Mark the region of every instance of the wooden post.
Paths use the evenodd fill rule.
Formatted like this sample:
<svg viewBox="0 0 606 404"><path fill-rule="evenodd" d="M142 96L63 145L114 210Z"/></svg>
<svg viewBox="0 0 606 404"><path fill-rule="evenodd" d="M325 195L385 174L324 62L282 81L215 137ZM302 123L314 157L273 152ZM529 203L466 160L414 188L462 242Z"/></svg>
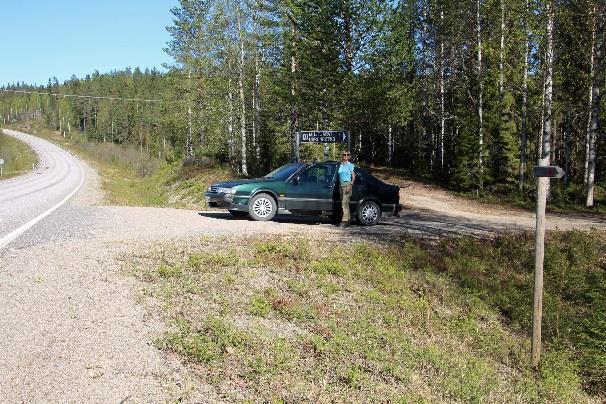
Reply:
<svg viewBox="0 0 606 404"><path fill-rule="evenodd" d="M543 282L544 247L545 227L545 212L549 179L545 177L539 177L537 180L537 199L536 222L535 247L534 295L533 312L532 345L531 362L533 368L537 368L540 360L541 345L542 311Z"/></svg>

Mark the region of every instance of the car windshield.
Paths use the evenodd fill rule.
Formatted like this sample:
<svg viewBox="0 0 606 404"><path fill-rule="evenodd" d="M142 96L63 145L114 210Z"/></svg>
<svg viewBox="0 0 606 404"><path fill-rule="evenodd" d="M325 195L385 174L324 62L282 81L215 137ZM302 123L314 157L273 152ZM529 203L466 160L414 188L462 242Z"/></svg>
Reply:
<svg viewBox="0 0 606 404"><path fill-rule="evenodd" d="M268 174L263 178L270 178L274 179L285 180L297 171L304 165L296 163L290 163L277 168Z"/></svg>

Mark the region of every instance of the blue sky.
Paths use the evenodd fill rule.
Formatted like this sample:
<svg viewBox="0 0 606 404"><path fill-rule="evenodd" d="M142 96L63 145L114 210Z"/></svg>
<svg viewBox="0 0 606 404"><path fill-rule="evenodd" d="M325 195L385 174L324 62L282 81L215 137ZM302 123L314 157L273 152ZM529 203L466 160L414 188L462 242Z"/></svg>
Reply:
<svg viewBox="0 0 606 404"><path fill-rule="evenodd" d="M46 84L49 77L55 76L62 82L74 75L81 77L96 70L103 72L137 66L161 69L162 63L171 63L171 58L163 51L170 36L164 27L173 23L170 9L178 4L176 0L18 0L3 2L0 23L0 85L20 81L29 83Z"/></svg>

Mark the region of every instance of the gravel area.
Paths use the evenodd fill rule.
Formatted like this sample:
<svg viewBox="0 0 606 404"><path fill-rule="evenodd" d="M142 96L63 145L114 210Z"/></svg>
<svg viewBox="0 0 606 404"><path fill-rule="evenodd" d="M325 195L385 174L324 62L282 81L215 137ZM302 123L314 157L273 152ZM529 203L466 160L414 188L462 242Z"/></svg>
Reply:
<svg viewBox="0 0 606 404"><path fill-rule="evenodd" d="M123 275L118 257L138 247L120 242L104 243L84 241L45 244L3 254L0 266L0 305L3 309L0 324L2 335L0 342L0 402L159 402L175 401L185 397L189 400L213 402L219 401L211 391L192 379L178 361L169 359L154 347L153 339L161 333L163 325L159 319L150 317L142 305L137 304L133 291L137 289L131 280Z"/></svg>

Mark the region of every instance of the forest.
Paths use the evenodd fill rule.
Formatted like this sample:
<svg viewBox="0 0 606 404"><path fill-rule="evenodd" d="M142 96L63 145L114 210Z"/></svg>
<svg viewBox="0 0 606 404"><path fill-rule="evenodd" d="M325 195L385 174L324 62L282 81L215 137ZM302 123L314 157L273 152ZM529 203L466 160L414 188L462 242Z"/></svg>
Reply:
<svg viewBox="0 0 606 404"><path fill-rule="evenodd" d="M351 132L353 158L359 165L396 167L411 175L428 179L460 191L534 194L533 165L560 165L566 173L561 185L587 206L594 206L594 195L606 182L606 151L599 118L603 118L605 1L595 0L411 0L391 1L369 0L182 0L172 11L173 19L166 51L175 61L163 71L134 68L74 77L61 83L54 77L44 87L15 82L0 88L0 123L36 118L68 137L73 130L83 132L90 141L136 145L142 153L188 164L210 159L230 165L235 173L246 176L262 173L295 157L295 132L299 130L345 130ZM304 159L322 158L322 146L305 146L300 153Z"/></svg>

